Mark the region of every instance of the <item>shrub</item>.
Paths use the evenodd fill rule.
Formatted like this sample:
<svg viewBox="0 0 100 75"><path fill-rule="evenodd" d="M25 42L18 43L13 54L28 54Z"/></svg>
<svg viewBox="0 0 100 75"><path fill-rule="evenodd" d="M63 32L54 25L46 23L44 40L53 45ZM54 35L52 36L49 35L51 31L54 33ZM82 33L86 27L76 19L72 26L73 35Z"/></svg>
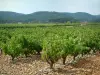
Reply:
<svg viewBox="0 0 100 75"><path fill-rule="evenodd" d="M10 55L12 58L13 61L14 59L14 58L19 56L21 54L23 47L23 40L22 36L12 36L14 37L10 37L12 38L8 41L7 42L4 46L3 48L5 53L6 54Z"/></svg>
<svg viewBox="0 0 100 75"><path fill-rule="evenodd" d="M59 60L61 53L60 55L61 51L60 53L61 49L61 40L60 42L61 38L60 40L58 35L56 35L50 34L52 35L44 39L43 45L42 58L42 59L47 61L47 62L50 66L50 68L53 68L53 64L58 61L58 58ZM53 36L53 37L52 38L52 36Z"/></svg>

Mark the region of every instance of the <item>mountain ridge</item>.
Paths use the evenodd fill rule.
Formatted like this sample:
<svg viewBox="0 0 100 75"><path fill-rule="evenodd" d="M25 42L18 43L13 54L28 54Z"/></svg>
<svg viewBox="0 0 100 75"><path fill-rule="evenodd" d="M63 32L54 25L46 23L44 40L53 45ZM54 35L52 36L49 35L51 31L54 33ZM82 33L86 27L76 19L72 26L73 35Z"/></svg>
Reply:
<svg viewBox="0 0 100 75"><path fill-rule="evenodd" d="M94 15L84 12L78 12L74 13L66 12L56 12L52 11L54 12L46 11L40 11L29 14L18 13L16 12L4 11L0 11L0 23L6 23L21 22L61 22L72 21L72 22L76 21L80 21L95 22L100 22L100 15Z"/></svg>

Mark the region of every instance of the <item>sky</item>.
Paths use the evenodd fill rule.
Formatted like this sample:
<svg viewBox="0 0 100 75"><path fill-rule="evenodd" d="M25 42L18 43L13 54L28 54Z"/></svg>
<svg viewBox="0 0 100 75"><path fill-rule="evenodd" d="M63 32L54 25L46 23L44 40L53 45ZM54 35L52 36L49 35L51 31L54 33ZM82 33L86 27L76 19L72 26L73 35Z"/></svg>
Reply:
<svg viewBox="0 0 100 75"><path fill-rule="evenodd" d="M73 13L78 12L85 12L95 15L100 15L100 0L0 0L0 11L11 11L21 13L28 14L39 11L49 11L64 12L69 12Z"/></svg>

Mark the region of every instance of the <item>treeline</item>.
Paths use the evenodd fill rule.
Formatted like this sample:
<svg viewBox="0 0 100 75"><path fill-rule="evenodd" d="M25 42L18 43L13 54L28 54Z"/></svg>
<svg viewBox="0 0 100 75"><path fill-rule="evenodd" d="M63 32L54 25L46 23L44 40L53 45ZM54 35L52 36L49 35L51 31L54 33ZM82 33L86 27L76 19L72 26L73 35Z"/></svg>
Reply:
<svg viewBox="0 0 100 75"><path fill-rule="evenodd" d="M73 22L85 22L83 21L92 22L100 22L100 15L93 15L83 12L72 13L62 12L63 13L59 12L53 12L43 11L37 12L30 14L24 14L12 12L0 11L0 23L20 23L18 22L27 23L45 23L54 22L63 23L68 21Z"/></svg>

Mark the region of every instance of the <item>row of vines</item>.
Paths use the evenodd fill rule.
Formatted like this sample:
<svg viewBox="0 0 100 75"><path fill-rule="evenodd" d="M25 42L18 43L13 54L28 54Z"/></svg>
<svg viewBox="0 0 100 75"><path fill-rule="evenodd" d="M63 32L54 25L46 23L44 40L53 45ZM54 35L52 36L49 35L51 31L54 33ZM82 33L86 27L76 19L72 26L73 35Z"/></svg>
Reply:
<svg viewBox="0 0 100 75"><path fill-rule="evenodd" d="M100 28L99 26L97 27L83 26L85 27L68 27L64 26L62 27L49 27L43 28L39 27L31 28L25 28L7 29L0 29L0 49L2 49L4 53L12 57L12 61L13 60L19 56L23 56L28 57L28 56L33 54L37 54L41 55L41 58L47 62L50 66L50 68L53 68L53 64L57 62L59 59L63 59L62 63L65 64L66 60L66 57L70 55L73 56L73 60L75 60L78 55L84 56L84 55L88 54L93 53L93 54L100 50Z"/></svg>

